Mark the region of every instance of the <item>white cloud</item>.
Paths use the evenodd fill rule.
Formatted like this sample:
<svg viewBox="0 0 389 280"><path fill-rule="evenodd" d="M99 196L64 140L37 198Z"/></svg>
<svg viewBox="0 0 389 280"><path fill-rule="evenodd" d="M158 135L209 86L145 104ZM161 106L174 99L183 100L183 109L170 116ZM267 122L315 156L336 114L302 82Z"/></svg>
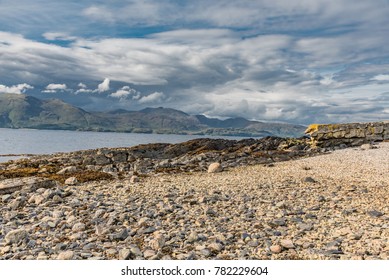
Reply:
<svg viewBox="0 0 389 280"><path fill-rule="evenodd" d="M140 103L155 103L160 102L165 98L165 94L162 92L155 92L151 94L146 96L141 97L138 101Z"/></svg>
<svg viewBox="0 0 389 280"><path fill-rule="evenodd" d="M66 84L50 84L46 86L45 90L41 91L44 93L56 93L60 91L62 92L68 90Z"/></svg>
<svg viewBox="0 0 389 280"><path fill-rule="evenodd" d="M380 74L375 76L370 80L381 81L389 81L389 75Z"/></svg>
<svg viewBox="0 0 389 280"><path fill-rule="evenodd" d="M80 94L85 93L92 93L98 91L96 90L88 89L87 85L81 82L78 84L78 88L80 89L75 90L74 93L77 94L82 93Z"/></svg>
<svg viewBox="0 0 389 280"><path fill-rule="evenodd" d="M22 84L14 85L10 87L4 85L0 85L0 93L6 93L21 94L25 93L28 89L33 89L34 87L28 84L24 83Z"/></svg>
<svg viewBox="0 0 389 280"><path fill-rule="evenodd" d="M98 87L96 91L100 93L105 92L109 90L110 90L110 79L107 78L106 77L102 83L98 85Z"/></svg>
<svg viewBox="0 0 389 280"><path fill-rule="evenodd" d="M112 97L116 98L123 99L127 98L132 95L134 100L135 99L139 97L138 96L141 94L139 92L134 89L133 89L128 86L125 86L115 92L109 95Z"/></svg>
<svg viewBox="0 0 389 280"><path fill-rule="evenodd" d="M82 93L80 94L85 93L93 93L94 91L90 89L88 89L82 88L77 90L73 93L77 94Z"/></svg>
<svg viewBox="0 0 389 280"><path fill-rule="evenodd" d="M50 84L46 86L46 89L49 90L65 90L67 89L67 85L65 84Z"/></svg>

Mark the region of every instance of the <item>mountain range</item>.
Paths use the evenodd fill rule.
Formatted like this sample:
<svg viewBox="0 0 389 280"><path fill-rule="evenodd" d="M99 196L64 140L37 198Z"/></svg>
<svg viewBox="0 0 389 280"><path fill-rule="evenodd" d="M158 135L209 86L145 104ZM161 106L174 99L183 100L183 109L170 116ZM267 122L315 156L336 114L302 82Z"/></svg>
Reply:
<svg viewBox="0 0 389 280"><path fill-rule="evenodd" d="M21 128L44 129L120 132L146 133L187 134L233 136L263 137L265 136L298 137L302 136L306 127L298 125L283 123L271 123L248 120L240 117L223 120L215 118L209 118L203 115L191 115L178 110L160 107L156 108L148 108L138 111L129 111L122 109L106 112L89 112L57 99L42 100L32 96L21 94L5 94L0 94L0 127L7 128Z"/></svg>

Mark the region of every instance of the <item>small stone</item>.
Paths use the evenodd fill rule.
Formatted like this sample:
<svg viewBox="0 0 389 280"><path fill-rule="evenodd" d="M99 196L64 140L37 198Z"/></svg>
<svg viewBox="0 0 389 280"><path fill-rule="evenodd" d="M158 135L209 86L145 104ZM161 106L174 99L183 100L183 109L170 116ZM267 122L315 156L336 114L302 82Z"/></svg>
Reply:
<svg viewBox="0 0 389 280"><path fill-rule="evenodd" d="M56 227L56 223L52 221L50 221L46 224L51 228L55 228Z"/></svg>
<svg viewBox="0 0 389 280"><path fill-rule="evenodd" d="M281 253L282 249L283 248L279 245L272 245L271 247L270 245L270 250L271 252L276 254Z"/></svg>
<svg viewBox="0 0 389 280"><path fill-rule="evenodd" d="M7 203L12 197L10 194L6 194L2 196L2 201L3 203Z"/></svg>
<svg viewBox="0 0 389 280"><path fill-rule="evenodd" d="M211 163L208 168L208 173L215 173L220 172L222 171L222 167L220 163L216 162L212 163Z"/></svg>
<svg viewBox="0 0 389 280"><path fill-rule="evenodd" d="M336 255L343 254L343 251L339 249L333 249L325 251L325 254L328 255Z"/></svg>
<svg viewBox="0 0 389 280"><path fill-rule="evenodd" d="M276 202L275 207L282 209L287 208L287 204L283 201L281 201L277 203Z"/></svg>
<svg viewBox="0 0 389 280"><path fill-rule="evenodd" d="M304 242L302 245L303 249L313 248L314 246L314 244L309 242Z"/></svg>
<svg viewBox="0 0 389 280"><path fill-rule="evenodd" d="M52 217L58 219L62 217L63 217L64 213L62 211L58 210L54 210L52 213Z"/></svg>
<svg viewBox="0 0 389 280"><path fill-rule="evenodd" d="M95 234L99 236L105 233L105 232L104 228L100 225L96 225L95 228Z"/></svg>
<svg viewBox="0 0 389 280"><path fill-rule="evenodd" d="M66 221L68 224L72 225L77 219L75 216L71 215L71 217L70 215Z"/></svg>
<svg viewBox="0 0 389 280"><path fill-rule="evenodd" d="M18 199L14 199L16 200L13 200L10 204L11 209L15 210L22 206L22 201Z"/></svg>
<svg viewBox="0 0 389 280"><path fill-rule="evenodd" d="M61 251L65 250L67 246L65 245L67 244L61 243L57 243L54 248L54 251Z"/></svg>
<svg viewBox="0 0 389 280"><path fill-rule="evenodd" d="M96 248L96 244L94 243L90 243L86 244L86 245L82 247L84 251L92 250Z"/></svg>
<svg viewBox="0 0 389 280"><path fill-rule="evenodd" d="M134 245L136 244L131 244L133 245L130 245L130 249L131 253L135 255L136 256L142 256L142 253L138 246Z"/></svg>
<svg viewBox="0 0 389 280"><path fill-rule="evenodd" d="M72 231L75 232L79 232L84 231L86 227L84 223L79 222L75 224L74 224L72 228Z"/></svg>
<svg viewBox="0 0 389 280"><path fill-rule="evenodd" d="M146 228L141 232L145 234L150 234L156 231L156 228L154 227L148 227Z"/></svg>
<svg viewBox="0 0 389 280"><path fill-rule="evenodd" d="M247 245L251 247L258 247L259 243L259 241L257 240L252 240L248 242Z"/></svg>
<svg viewBox="0 0 389 280"><path fill-rule="evenodd" d="M3 254L7 254L6 253L10 252L11 248L10 246L5 246L1 249L1 253Z"/></svg>
<svg viewBox="0 0 389 280"><path fill-rule="evenodd" d="M154 239L153 239L149 242L149 246L154 250L157 250L155 251L162 249L165 244L166 240L163 234L158 234L160 233L155 234L154 232Z"/></svg>
<svg viewBox="0 0 389 280"><path fill-rule="evenodd" d="M74 173L77 172L77 168L74 166L70 166L66 167L57 172L57 174L61 175L64 174Z"/></svg>
<svg viewBox="0 0 389 280"><path fill-rule="evenodd" d="M211 255L211 251L207 249L202 249L198 252L205 257L209 257Z"/></svg>
<svg viewBox="0 0 389 280"><path fill-rule="evenodd" d="M59 255L57 256L57 260L72 260L74 257L74 252L72 251L66 251L59 253Z"/></svg>
<svg viewBox="0 0 389 280"><path fill-rule="evenodd" d="M83 238L83 234L82 232L79 232L75 233L69 236L70 241L71 240L75 240L73 241L77 240L81 240Z"/></svg>
<svg viewBox="0 0 389 280"><path fill-rule="evenodd" d="M78 184L78 181L76 177L71 177L65 180L65 185L74 185Z"/></svg>
<svg viewBox="0 0 389 280"><path fill-rule="evenodd" d="M28 234L26 230L22 229L17 229L7 233L6 237L5 235L5 240L7 244L17 244L23 241L28 239Z"/></svg>
<svg viewBox="0 0 389 280"><path fill-rule="evenodd" d="M117 253L117 250L112 248L107 250L106 249L106 253L108 257L115 257Z"/></svg>
<svg viewBox="0 0 389 280"><path fill-rule="evenodd" d="M40 251L37 257L36 260L47 260L47 258L46 253L42 251L41 253Z"/></svg>
<svg viewBox="0 0 389 280"><path fill-rule="evenodd" d="M54 200L52 201L56 203L60 203L64 200L58 195L54 195L52 200Z"/></svg>
<svg viewBox="0 0 389 280"><path fill-rule="evenodd" d="M284 218L279 218L281 219L276 219L269 222L269 225L273 227L281 226L285 226L286 224L286 219Z"/></svg>
<svg viewBox="0 0 389 280"><path fill-rule="evenodd" d="M313 229L313 225L312 224L300 223L296 226L301 230L304 231L309 231Z"/></svg>
<svg viewBox="0 0 389 280"><path fill-rule="evenodd" d="M303 181L307 183L316 183L317 181L311 177L305 177Z"/></svg>
<svg viewBox="0 0 389 280"><path fill-rule="evenodd" d="M384 215L383 213L375 210L371 210L373 211L369 211L366 213L372 217L380 217Z"/></svg>
<svg viewBox="0 0 389 280"><path fill-rule="evenodd" d="M139 177L134 175L132 177L131 175L130 182L131 183L133 184L140 181Z"/></svg>
<svg viewBox="0 0 389 280"><path fill-rule="evenodd" d="M195 232L191 232L188 237L187 240L190 244L191 243L196 242L199 238L198 234Z"/></svg>
<svg viewBox="0 0 389 280"><path fill-rule="evenodd" d="M205 211L205 214L209 216L217 216L217 212L211 208L207 208Z"/></svg>
<svg viewBox="0 0 389 280"><path fill-rule="evenodd" d="M212 252L216 252L217 253L223 250L223 245L221 243L213 242L215 243L211 243L208 247L208 250L209 248Z"/></svg>
<svg viewBox="0 0 389 280"><path fill-rule="evenodd" d="M131 250L127 249L121 249L119 252L119 259L122 260L129 260L131 256L132 255Z"/></svg>
<svg viewBox="0 0 389 280"><path fill-rule="evenodd" d="M244 240L245 240L251 237L250 234L246 233L248 232L243 232L241 235L241 239Z"/></svg>
<svg viewBox="0 0 389 280"><path fill-rule="evenodd" d="M156 255L156 252L153 250L145 250L143 254L144 258L145 258L147 259L152 257Z"/></svg>
<svg viewBox="0 0 389 280"><path fill-rule="evenodd" d="M294 244L293 244L292 240L288 239L282 239L280 243L282 247L289 249L291 249L295 248Z"/></svg>
<svg viewBox="0 0 389 280"><path fill-rule="evenodd" d="M147 217L143 217L138 220L138 225L141 226L146 226L148 221L149 221L149 218Z"/></svg>
<svg viewBox="0 0 389 280"><path fill-rule="evenodd" d="M363 234L361 233L352 233L350 237L351 240L360 240L362 238Z"/></svg>
<svg viewBox="0 0 389 280"><path fill-rule="evenodd" d="M360 146L360 149L363 150L367 150L376 148L375 146L370 143L366 144L364 144Z"/></svg>
<svg viewBox="0 0 389 280"><path fill-rule="evenodd" d="M37 205L41 204L45 199L45 197L39 194L34 194L36 195L31 196L29 200L27 201L30 203L35 203Z"/></svg>
<svg viewBox="0 0 389 280"><path fill-rule="evenodd" d="M129 235L128 231L126 230L128 229L124 229L120 231L120 232L113 235L113 239L115 240L124 241Z"/></svg>

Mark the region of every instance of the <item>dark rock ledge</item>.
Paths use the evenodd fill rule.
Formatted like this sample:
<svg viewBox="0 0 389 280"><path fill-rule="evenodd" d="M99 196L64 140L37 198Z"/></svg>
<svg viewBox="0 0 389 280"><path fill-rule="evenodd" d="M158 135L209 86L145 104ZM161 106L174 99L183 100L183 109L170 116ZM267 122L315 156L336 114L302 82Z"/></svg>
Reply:
<svg viewBox="0 0 389 280"><path fill-rule="evenodd" d="M21 159L0 164L0 180L27 177L33 177L46 178L63 183L70 177L78 179L72 183L80 182L95 181L130 177L135 175L140 176L145 176L157 173L203 172L208 170L209 165L216 162L221 165L216 170L220 171L239 166L259 164L271 164L275 162L284 161L318 154L323 152L323 150L312 149L307 138L291 139L272 137L267 137L260 139L244 139L239 141L235 140L215 139L202 138L176 144L157 143L153 144L144 144L132 147L122 148L105 148L31 157L27 159Z"/></svg>

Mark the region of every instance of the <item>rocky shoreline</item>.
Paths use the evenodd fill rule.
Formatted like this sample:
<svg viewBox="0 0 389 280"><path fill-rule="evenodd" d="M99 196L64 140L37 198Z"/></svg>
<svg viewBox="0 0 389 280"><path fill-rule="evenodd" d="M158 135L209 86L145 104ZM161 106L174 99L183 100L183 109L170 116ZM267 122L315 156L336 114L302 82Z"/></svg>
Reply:
<svg viewBox="0 0 389 280"><path fill-rule="evenodd" d="M153 144L146 144L125 148L105 148L67 153L59 153L51 155L35 156L25 159L17 160L4 164L0 164L0 179L37 176L52 179L63 183L70 177L75 177L80 182L84 182L105 179L123 179L133 175L140 176L146 176L157 173L179 173L186 172L190 173L206 171L211 163L220 162L220 170L226 170L233 167L260 164L271 164L275 162L289 160L301 157L314 155L326 150L311 149L307 138L293 139L288 139L276 137L267 137L259 139L230 140L202 138L176 144L157 143Z"/></svg>
<svg viewBox="0 0 389 280"><path fill-rule="evenodd" d="M307 139L286 139L270 137L262 139L248 139L240 141L230 141L218 139L198 139L179 144L158 144L142 145L130 148L102 149L35 157L28 160L19 160L0 165L0 225L0 259L181 259L389 259L389 240L388 171L389 143L333 151L328 154L328 149L312 149Z"/></svg>

